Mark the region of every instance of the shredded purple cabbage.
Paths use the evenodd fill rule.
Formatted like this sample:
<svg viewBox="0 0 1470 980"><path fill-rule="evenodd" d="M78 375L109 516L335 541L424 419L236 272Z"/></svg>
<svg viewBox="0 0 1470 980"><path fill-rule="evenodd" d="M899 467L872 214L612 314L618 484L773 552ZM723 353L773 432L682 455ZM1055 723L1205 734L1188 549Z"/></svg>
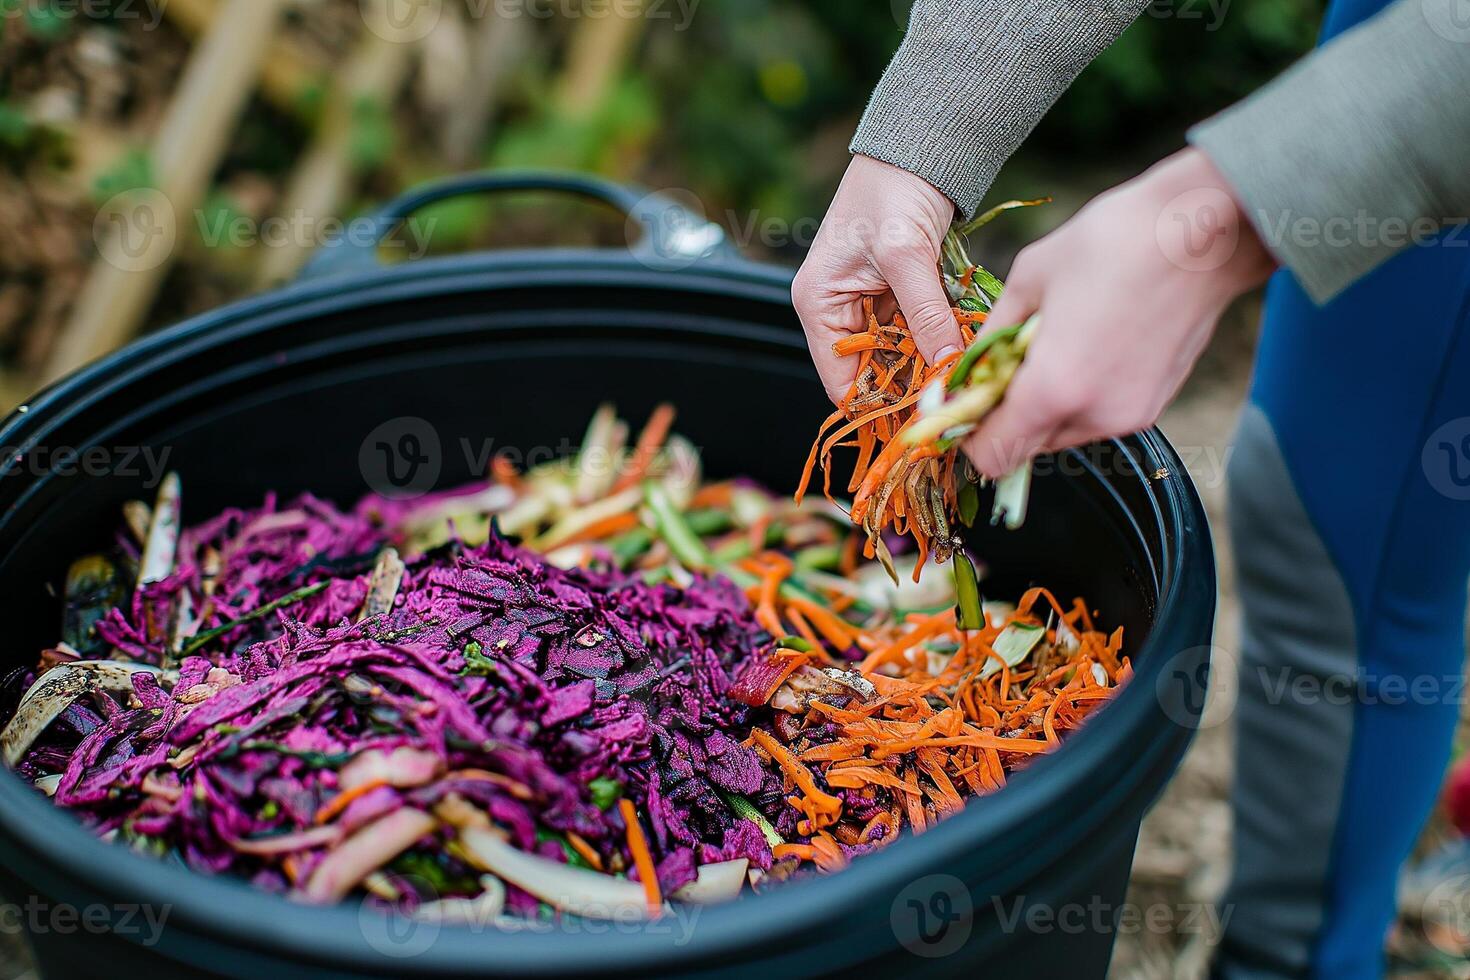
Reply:
<svg viewBox="0 0 1470 980"><path fill-rule="evenodd" d="M747 732L746 708L724 696L740 667L769 643L740 590L723 578L698 578L685 589L613 570L561 569L495 535L478 547L455 541L409 563L391 612L356 623L376 557L413 508L373 497L347 513L309 495L281 508L270 498L260 510L230 510L182 533L175 573L136 591L128 608L112 609L96 627L99 638L133 661L169 667L168 610L195 610L195 637L245 618L268 603L317 587L266 615L231 626L177 663L171 687L146 672L134 675L133 708L104 697L97 711L78 701L56 721L19 767L32 778L61 770L55 801L96 828L161 853L174 852L199 872L237 874L281 893L309 877L330 846L294 851L294 863L260 852L261 841L316 831L323 807L353 785L368 785L334 819L347 834L406 806L428 809L452 793L481 807L524 850L563 860L576 860L563 835L577 834L611 867L628 866L623 821L611 799L625 793L646 816L661 886L668 892L694 879L697 864L741 857L770 868L771 851L757 826L732 814L723 794L741 794L768 804L779 800L782 780L737 739ZM449 894L472 875L444 851L452 831L414 850L433 856ZM508 908L535 909L536 901L512 888Z"/></svg>

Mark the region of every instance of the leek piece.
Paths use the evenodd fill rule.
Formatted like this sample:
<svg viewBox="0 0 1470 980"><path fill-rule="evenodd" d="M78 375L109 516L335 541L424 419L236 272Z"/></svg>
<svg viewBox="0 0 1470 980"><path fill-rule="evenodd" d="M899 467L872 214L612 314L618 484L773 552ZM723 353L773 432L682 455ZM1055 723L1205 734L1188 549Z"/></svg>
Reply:
<svg viewBox="0 0 1470 980"><path fill-rule="evenodd" d="M956 626L962 630L974 630L983 629L986 625L979 590L978 575L973 564L965 553L957 550L952 558L957 601L956 612Z"/></svg>
<svg viewBox="0 0 1470 980"><path fill-rule="evenodd" d="M1045 635L1045 628L1041 626L1021 623L1011 623L997 637L992 646L994 650L1009 667L1014 668L1026 659ZM996 673L1001 669L993 658L987 660L978 674L978 679L983 680Z"/></svg>

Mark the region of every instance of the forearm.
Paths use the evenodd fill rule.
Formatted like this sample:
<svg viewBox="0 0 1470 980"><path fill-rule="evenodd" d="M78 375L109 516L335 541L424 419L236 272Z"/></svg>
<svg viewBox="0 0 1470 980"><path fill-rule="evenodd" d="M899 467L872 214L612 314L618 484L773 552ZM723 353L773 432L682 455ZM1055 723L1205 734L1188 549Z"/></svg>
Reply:
<svg viewBox="0 0 1470 980"><path fill-rule="evenodd" d="M1465 156L1470 143L1470 23L1455 20L1455 0L1400 0L1380 15L1335 40L1247 100L1194 128L1188 138L1208 155L1230 183L1264 243L1317 302L1326 301L1400 249L1470 215L1470 169Z"/></svg>
<svg viewBox="0 0 1470 980"><path fill-rule="evenodd" d="M916 0L906 38L875 91L851 147L853 152L877 158L923 177L949 197L966 216L972 215L1000 168L1084 67L1107 47L1147 5L1148 0L1120 0L1108 3L1068 0Z"/></svg>

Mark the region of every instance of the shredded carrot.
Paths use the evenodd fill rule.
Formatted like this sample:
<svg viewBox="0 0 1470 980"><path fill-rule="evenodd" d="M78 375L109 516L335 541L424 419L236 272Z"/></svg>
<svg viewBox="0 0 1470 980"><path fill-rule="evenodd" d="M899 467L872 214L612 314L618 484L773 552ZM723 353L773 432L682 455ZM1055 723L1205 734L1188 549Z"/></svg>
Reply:
<svg viewBox="0 0 1470 980"><path fill-rule="evenodd" d="M838 761L848 759L860 758L864 756L866 750L860 744L844 742L834 742L824 745L816 746L808 749L801 753L798 758L803 762Z"/></svg>
<svg viewBox="0 0 1470 980"><path fill-rule="evenodd" d="M816 630L822 634L830 643L840 651L844 651L853 645L857 635L855 630L830 611L813 602L796 596L786 597L787 604L803 612Z"/></svg>
<svg viewBox="0 0 1470 980"><path fill-rule="evenodd" d="M793 858L800 860L813 860L816 851L812 845L793 843L782 843L772 848L772 855L777 861Z"/></svg>
<svg viewBox="0 0 1470 980"><path fill-rule="evenodd" d="M636 528L640 522L637 514L630 512L607 517L595 522L587 527L563 540L561 544L571 544L590 541L598 541Z"/></svg>
<svg viewBox="0 0 1470 980"><path fill-rule="evenodd" d="M507 790L511 796L523 801L535 799L535 793L523 783L502 774L476 768L466 768L449 772L443 777L446 781L458 779L473 781L491 782Z"/></svg>
<svg viewBox="0 0 1470 980"><path fill-rule="evenodd" d="M823 491L832 502L833 452L837 447L855 445L859 452L846 488L852 495L851 521L866 534L865 555L880 558L893 570L880 536L887 529L913 537L919 551L914 577L932 555L937 564L947 561L956 546L950 530L958 523L957 446L910 446L901 438L918 415L920 398L931 383L949 378L963 355L954 353L935 365L924 361L902 315L885 324L878 321L871 296L862 302L866 331L839 339L831 348L836 356L856 358L855 380L835 411L819 428L803 470L795 499L801 502L819 465L823 472ZM954 317L967 346L975 337L973 328L988 321L988 313L954 308Z"/></svg>
<svg viewBox="0 0 1470 980"><path fill-rule="evenodd" d="M614 485L612 492L616 493L637 485L647 473L667 439L675 417L675 409L670 405L664 402L655 409L640 435L629 459L628 468Z"/></svg>
<svg viewBox="0 0 1470 980"><path fill-rule="evenodd" d="M617 801L626 826L627 842L645 892L650 918L659 918L662 913L662 898L657 878L656 868L633 804L628 798L624 797Z"/></svg>
<svg viewBox="0 0 1470 980"><path fill-rule="evenodd" d="M314 820L315 824L325 824L339 814L355 800L379 788L390 785L388 779L374 779L356 786L340 793L321 807L315 814Z"/></svg>
<svg viewBox="0 0 1470 980"><path fill-rule="evenodd" d="M569 844L575 852L595 870L603 871L603 863L600 854L583 838L578 834L572 831L566 831L565 836Z"/></svg>
<svg viewBox="0 0 1470 980"><path fill-rule="evenodd" d="M820 869L827 872L839 871L847 865L847 858L836 841L827 832L820 832L812 837L813 859Z"/></svg>
<svg viewBox="0 0 1470 980"><path fill-rule="evenodd" d="M808 621L799 608L788 605L785 611L786 616L797 629L797 633L817 650L823 650L823 645L821 639L812 628Z"/></svg>
<svg viewBox="0 0 1470 980"><path fill-rule="evenodd" d="M753 552L759 552L765 549L765 543L768 531L772 522L772 516L768 513L762 515L753 522L747 532L750 547Z"/></svg>
<svg viewBox="0 0 1470 980"><path fill-rule="evenodd" d="M780 585L791 572L793 567L790 560L778 554L768 553L761 562L763 569L756 614L757 620L774 636L779 637L785 634L775 603Z"/></svg>
<svg viewBox="0 0 1470 980"><path fill-rule="evenodd" d="M491 462L491 475L496 482L518 492L524 488L524 481L514 463L504 455L496 455Z"/></svg>
<svg viewBox="0 0 1470 980"><path fill-rule="evenodd" d="M736 545L745 556L730 563L761 627L775 640L794 634L806 642L771 643L763 658L731 677L730 695L753 710L748 740L764 765L780 771L792 840L772 848L778 859L810 862L825 873L845 866L848 848L889 843L906 829L917 833L961 810L967 798L996 791L1032 757L1052 750L1133 677L1122 630L1102 631L1095 612L1080 597L1065 605L1045 587L1028 589L1004 618L991 614L979 629L960 630L954 610L897 615L875 610L851 588L863 554L887 558L883 534L910 535L922 570L928 557L944 560L956 537L952 522L958 454L931 446L906 446L900 438L926 385L947 379L956 358L926 365L901 318L881 324L868 303L865 331L839 343L838 352L857 359L859 380L819 430L801 478L804 494L821 467L824 493L833 498L832 454L851 448L858 459L847 485L855 529L837 533L826 520L779 513L785 532L780 547L765 547L772 517L705 538L712 551ZM662 908L654 856L632 801L620 800L633 863L651 909ZM1044 629L1042 642L1020 663L1010 664L995 650L1001 633L1014 623ZM835 545L837 568L848 584L798 570L791 548ZM661 406L645 427L631 455L654 456L668 441L673 412ZM723 481L698 488L686 509L731 508L736 484ZM639 517L626 513L593 524L573 540L605 541L636 525ZM607 865L599 844L568 833L570 850L594 869ZM322 808L321 821L328 821L372 785L341 794ZM785 683L798 695L773 717L769 700ZM966 312L956 318L967 341L986 315ZM488 771L465 769L445 778L510 780ZM507 790L520 797L530 789L515 783Z"/></svg>
<svg viewBox="0 0 1470 980"><path fill-rule="evenodd" d="M871 767L857 766L848 766L839 770L835 769L828 773L828 781L831 786L843 788L860 788L865 785L881 785L903 792L918 793L917 789L911 786L889 772Z"/></svg>
<svg viewBox="0 0 1470 980"><path fill-rule="evenodd" d="M733 491L733 484L728 481L707 484L699 488L691 499L689 505L690 509L715 508L729 507Z"/></svg>
<svg viewBox="0 0 1470 980"><path fill-rule="evenodd" d="M784 746L767 733L757 728L750 732L753 738L781 768L814 807L820 810L835 814L841 811L842 801L817 787L811 772Z"/></svg>

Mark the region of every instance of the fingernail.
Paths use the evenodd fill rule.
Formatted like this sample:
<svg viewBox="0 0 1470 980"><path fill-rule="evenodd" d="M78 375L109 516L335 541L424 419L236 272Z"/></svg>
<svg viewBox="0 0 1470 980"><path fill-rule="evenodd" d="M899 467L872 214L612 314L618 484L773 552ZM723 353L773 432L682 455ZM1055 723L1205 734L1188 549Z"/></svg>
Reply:
<svg viewBox="0 0 1470 980"><path fill-rule="evenodd" d="M960 348L953 345L948 345L941 349L937 354L935 363L941 363L947 358L961 353Z"/></svg>

